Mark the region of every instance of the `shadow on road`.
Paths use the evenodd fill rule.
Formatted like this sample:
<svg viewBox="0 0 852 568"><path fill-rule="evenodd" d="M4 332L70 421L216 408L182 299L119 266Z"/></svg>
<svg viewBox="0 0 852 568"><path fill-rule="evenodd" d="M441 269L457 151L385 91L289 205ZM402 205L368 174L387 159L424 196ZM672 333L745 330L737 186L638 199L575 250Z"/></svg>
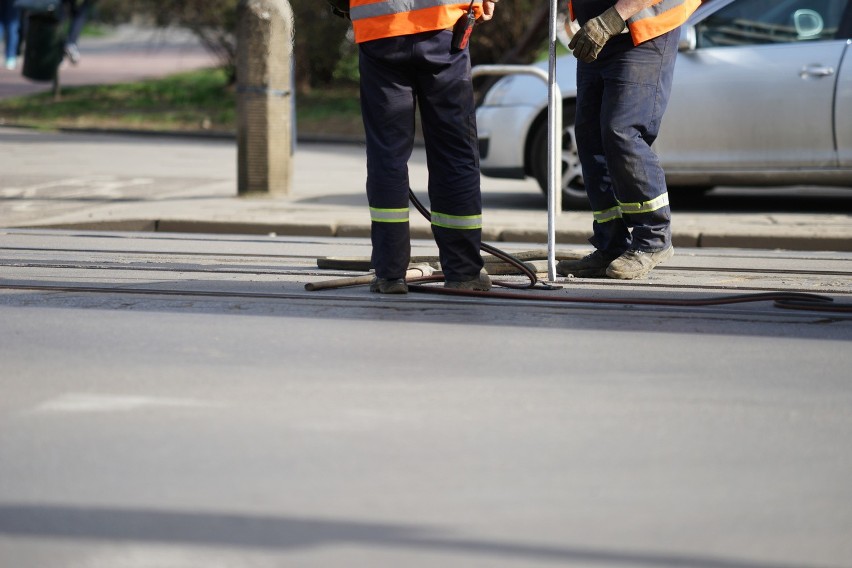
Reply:
<svg viewBox="0 0 852 568"><path fill-rule="evenodd" d="M847 214L852 212L852 188L808 188L795 187L791 188L717 188L705 194L690 193L686 190L673 189L670 193L672 208L675 213L679 211L701 213L818 213Z"/></svg>
<svg viewBox="0 0 852 568"><path fill-rule="evenodd" d="M787 565L675 554L601 550L472 539L438 527L373 523L350 520L326 520L291 517L110 508L92 508L45 505L2 505L0 509L0 535L12 537L148 542L207 546L288 550L357 544L363 546L503 558L509 557L566 564L580 563L587 565L695 568L783 568Z"/></svg>

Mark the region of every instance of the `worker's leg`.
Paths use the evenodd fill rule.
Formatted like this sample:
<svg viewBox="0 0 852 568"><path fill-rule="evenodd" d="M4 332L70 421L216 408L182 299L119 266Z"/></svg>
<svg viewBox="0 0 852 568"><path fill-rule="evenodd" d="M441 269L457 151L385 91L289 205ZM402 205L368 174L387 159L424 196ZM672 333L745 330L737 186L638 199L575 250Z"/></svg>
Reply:
<svg viewBox="0 0 852 568"><path fill-rule="evenodd" d="M376 40L360 44L361 106L366 135L367 165L367 192L372 221L371 234L373 248L372 261L377 277L391 279L404 277L410 258L410 248L408 191L409 187L408 162L413 148L415 103L413 84L409 71L409 40L403 37Z"/></svg>
<svg viewBox="0 0 852 568"><path fill-rule="evenodd" d="M676 30L628 50L607 62L602 69L604 84L602 101L603 145L612 182L623 218L631 229L631 248L647 252L667 249L671 244L670 210L664 173L657 156L651 147L659 132L662 118L670 95L679 31Z"/></svg>
<svg viewBox="0 0 852 568"><path fill-rule="evenodd" d="M442 269L448 281L466 281L477 277L484 264L480 255L482 216L478 141L476 127L474 97L470 73L469 51L451 52L451 31L438 31L418 35L413 60L417 76L417 95L420 106L429 175L428 188L432 212L432 230L438 247Z"/></svg>
<svg viewBox="0 0 852 568"><path fill-rule="evenodd" d="M621 216L604 152L601 112L604 84L600 63L587 64L578 61L577 80L578 84L577 103L575 122L575 134L579 158L581 163L585 187L594 218L593 229L593 237L589 240L603 255L602 259L615 258L630 246L630 232Z"/></svg>

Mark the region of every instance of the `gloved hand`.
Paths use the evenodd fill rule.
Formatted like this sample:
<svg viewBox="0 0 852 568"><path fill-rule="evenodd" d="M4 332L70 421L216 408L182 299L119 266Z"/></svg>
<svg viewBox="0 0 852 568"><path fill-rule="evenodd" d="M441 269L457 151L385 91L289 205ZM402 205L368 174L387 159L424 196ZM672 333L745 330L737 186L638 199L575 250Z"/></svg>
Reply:
<svg viewBox="0 0 852 568"><path fill-rule="evenodd" d="M626 23L619 14L615 7L611 7L599 16L588 21L574 36L569 44L569 46L576 58L588 64L595 61L606 42L613 37L621 33L626 28Z"/></svg>

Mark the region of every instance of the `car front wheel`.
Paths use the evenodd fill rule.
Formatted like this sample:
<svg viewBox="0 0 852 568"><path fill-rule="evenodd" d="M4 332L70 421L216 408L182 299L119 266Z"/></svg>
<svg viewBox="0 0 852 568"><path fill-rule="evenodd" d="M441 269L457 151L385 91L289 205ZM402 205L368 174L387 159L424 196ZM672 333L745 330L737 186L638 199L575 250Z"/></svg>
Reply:
<svg viewBox="0 0 852 568"><path fill-rule="evenodd" d="M588 209L588 202L575 140L574 119L574 106L567 103L563 106L562 154L562 209ZM548 187L548 126L546 118L538 122L531 137L530 154L530 170L543 192L547 195Z"/></svg>

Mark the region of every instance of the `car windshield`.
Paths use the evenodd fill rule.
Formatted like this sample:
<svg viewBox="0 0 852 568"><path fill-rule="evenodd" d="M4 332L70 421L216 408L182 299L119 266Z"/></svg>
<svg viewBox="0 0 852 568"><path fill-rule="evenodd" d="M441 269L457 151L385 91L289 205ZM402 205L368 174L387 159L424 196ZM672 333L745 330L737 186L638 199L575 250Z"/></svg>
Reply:
<svg viewBox="0 0 852 568"><path fill-rule="evenodd" d="M837 37L847 0L742 0L731 4L708 17L698 27L698 46L728 46L783 43L832 39Z"/></svg>

